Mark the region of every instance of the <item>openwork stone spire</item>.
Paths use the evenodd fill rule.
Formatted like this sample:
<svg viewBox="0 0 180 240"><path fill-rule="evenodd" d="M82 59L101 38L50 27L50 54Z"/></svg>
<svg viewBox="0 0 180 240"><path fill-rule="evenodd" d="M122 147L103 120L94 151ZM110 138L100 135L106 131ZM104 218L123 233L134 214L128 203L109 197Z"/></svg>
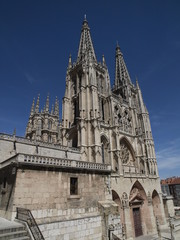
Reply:
<svg viewBox="0 0 180 240"><path fill-rule="evenodd" d="M79 46L77 62L79 62L85 60L90 60L97 61L96 58L95 54L91 37L90 33L90 29L88 25L88 23L85 16L83 23L82 29L81 32L80 42Z"/></svg>
<svg viewBox="0 0 180 240"><path fill-rule="evenodd" d="M116 52L116 58L115 75L115 84L114 82L115 88L116 88L130 84L132 84L131 81L127 68L125 62L123 58L123 55L118 44L117 43Z"/></svg>

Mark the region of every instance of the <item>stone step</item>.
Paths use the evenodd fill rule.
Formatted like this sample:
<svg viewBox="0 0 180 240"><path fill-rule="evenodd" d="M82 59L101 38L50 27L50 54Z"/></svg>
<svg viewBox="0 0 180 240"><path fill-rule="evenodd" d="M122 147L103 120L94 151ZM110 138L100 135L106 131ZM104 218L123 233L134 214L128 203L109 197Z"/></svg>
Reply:
<svg viewBox="0 0 180 240"><path fill-rule="evenodd" d="M8 229L11 230L8 232L7 232L0 234L0 240L5 240L18 239L22 239L26 238L24 239L29 239L28 235L26 230L15 231L11 231L12 229Z"/></svg>
<svg viewBox="0 0 180 240"><path fill-rule="evenodd" d="M23 226L21 227L14 227L8 228L10 227L6 228L0 229L0 235L4 233L8 233L12 232L21 231L25 230L25 227Z"/></svg>
<svg viewBox="0 0 180 240"><path fill-rule="evenodd" d="M22 237L14 238L11 240L29 240L31 239L27 236Z"/></svg>

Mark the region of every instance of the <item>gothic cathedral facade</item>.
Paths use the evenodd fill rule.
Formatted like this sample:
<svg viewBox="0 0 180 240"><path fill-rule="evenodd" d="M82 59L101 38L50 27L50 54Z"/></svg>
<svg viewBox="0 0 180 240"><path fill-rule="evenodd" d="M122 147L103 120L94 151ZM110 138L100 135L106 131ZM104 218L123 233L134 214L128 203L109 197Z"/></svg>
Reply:
<svg viewBox="0 0 180 240"><path fill-rule="evenodd" d="M12 219L15 215L17 207L27 208L31 210L46 239L82 239L86 240L127 239L133 239L138 236L156 233L156 218L161 225L166 223L160 184L148 110L144 104L142 94L137 79L135 86L131 80L120 47L116 45L115 58L115 76L113 88L111 87L110 78L104 56L101 63L97 61L87 20L85 19L82 26L77 61L73 63L70 56L67 70L65 94L62 103L62 122L59 118L59 103L56 97L54 108L49 111L49 95L46 101L45 108L39 112L39 96L36 103L33 101L30 115L26 130L26 135L25 139L14 136L0 134L1 158L1 175L0 180L1 192L4 191L0 198L0 215Z"/></svg>

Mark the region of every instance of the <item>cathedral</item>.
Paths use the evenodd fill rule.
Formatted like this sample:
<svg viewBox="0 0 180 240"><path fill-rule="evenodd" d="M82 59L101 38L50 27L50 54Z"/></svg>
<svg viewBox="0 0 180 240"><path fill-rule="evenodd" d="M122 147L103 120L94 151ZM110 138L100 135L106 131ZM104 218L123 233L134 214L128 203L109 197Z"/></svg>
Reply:
<svg viewBox="0 0 180 240"><path fill-rule="evenodd" d="M129 74L119 44L115 50L115 77L113 86L111 86L110 78L104 55L101 62L97 61L88 23L85 17L82 26L78 54L75 62L73 63L70 55L67 69L65 93L62 102L62 120L59 116L59 102L57 98L50 111L49 96L47 97L44 109L40 109L40 97L33 101L26 130L25 138L14 135L0 134L0 217L12 220L18 217L18 209L28 209L32 214L39 227L44 239L82 240L134 239L139 236L157 233L157 220L161 226L166 224L166 218L171 209L168 204L163 201L159 179L153 139L148 111L144 103L140 87L137 80L133 85ZM163 209L166 203L166 211Z"/></svg>

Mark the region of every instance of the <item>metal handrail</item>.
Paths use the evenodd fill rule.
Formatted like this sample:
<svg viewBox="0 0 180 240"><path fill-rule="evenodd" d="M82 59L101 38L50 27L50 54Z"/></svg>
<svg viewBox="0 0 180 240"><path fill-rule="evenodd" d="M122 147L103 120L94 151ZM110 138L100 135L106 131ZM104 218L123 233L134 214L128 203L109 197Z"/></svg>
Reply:
<svg viewBox="0 0 180 240"><path fill-rule="evenodd" d="M35 240L45 240L35 220L30 210L29 209L21 208L17 208L17 210L16 219L26 222Z"/></svg>

